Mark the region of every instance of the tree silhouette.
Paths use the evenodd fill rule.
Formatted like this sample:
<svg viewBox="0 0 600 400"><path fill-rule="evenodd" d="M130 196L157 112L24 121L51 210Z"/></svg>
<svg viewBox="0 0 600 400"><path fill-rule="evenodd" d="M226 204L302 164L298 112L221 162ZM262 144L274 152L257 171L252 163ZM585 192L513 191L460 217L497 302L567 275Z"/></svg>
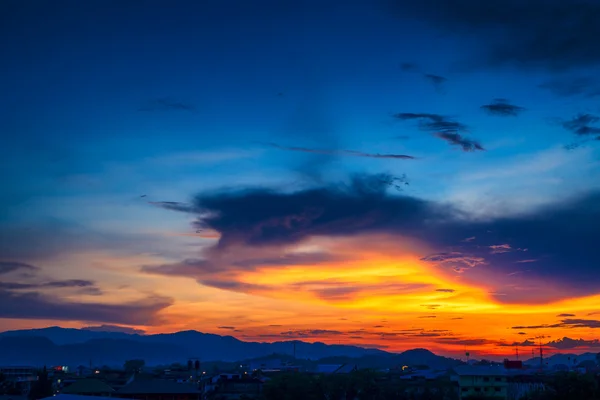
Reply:
<svg viewBox="0 0 600 400"><path fill-rule="evenodd" d="M127 360L124 364L124 370L129 373L137 373L141 372L141 371L145 365L145 361L140 359L135 359L133 360Z"/></svg>
<svg viewBox="0 0 600 400"><path fill-rule="evenodd" d="M37 380L33 384L29 393L28 398L31 400L38 400L44 398L53 396L53 388L52 381L49 379L47 370L45 366L39 373L38 371Z"/></svg>

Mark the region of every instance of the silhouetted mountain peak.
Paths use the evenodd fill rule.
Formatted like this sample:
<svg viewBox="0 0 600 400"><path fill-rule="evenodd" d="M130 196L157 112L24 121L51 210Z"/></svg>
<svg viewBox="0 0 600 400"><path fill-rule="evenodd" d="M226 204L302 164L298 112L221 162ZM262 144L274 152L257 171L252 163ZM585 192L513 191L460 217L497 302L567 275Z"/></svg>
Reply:
<svg viewBox="0 0 600 400"><path fill-rule="evenodd" d="M186 363L190 357L197 357L204 361L235 361L259 358L275 354L291 357L294 353L299 360L313 360L328 359L346 362L361 360L364 365L388 365L404 363L447 365L450 359L439 357L425 349L415 349L399 354L394 354L376 349L369 349L348 345L328 345L320 342L310 343L297 340L268 343L256 342L244 342L232 336L224 336L192 330L152 335L131 334L110 329L79 329L51 327L42 329L14 331L0 333L0 340L7 344L0 347L10 347L11 351L0 353L0 363L77 365L82 364L106 365L120 366L128 359L140 358L145 360L148 365L178 363Z"/></svg>

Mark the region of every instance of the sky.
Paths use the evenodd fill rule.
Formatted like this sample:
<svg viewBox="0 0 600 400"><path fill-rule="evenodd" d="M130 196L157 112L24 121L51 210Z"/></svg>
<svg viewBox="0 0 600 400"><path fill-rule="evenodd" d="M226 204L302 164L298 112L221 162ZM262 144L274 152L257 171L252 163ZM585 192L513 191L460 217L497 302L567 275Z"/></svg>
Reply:
<svg viewBox="0 0 600 400"><path fill-rule="evenodd" d="M0 176L0 327L4 330L51 326L78 327L101 325L139 329L149 334L194 329L252 341L299 340L361 345L395 352L422 346L444 355L500 356L528 352L541 342L547 353L598 351L600 326L600 259L596 250L600 233L600 50L600 4L595 0L480 0L220 1L7 0L0 3Z"/></svg>

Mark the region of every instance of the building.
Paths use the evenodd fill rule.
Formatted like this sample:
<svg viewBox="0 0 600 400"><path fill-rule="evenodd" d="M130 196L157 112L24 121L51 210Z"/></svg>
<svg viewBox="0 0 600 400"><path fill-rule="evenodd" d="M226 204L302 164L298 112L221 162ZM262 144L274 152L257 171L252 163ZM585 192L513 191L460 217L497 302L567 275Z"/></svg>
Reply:
<svg viewBox="0 0 600 400"><path fill-rule="evenodd" d="M33 381L37 380L37 375L38 369L34 367L30 366L0 366L0 372L5 378L7 380L16 382Z"/></svg>
<svg viewBox="0 0 600 400"><path fill-rule="evenodd" d="M263 381L247 374L221 374L210 378L204 385L204 398L210 398L210 397L229 400L237 400L241 398L258 398L262 392Z"/></svg>
<svg viewBox="0 0 600 400"><path fill-rule="evenodd" d="M196 385L185 383L179 383L170 380L154 379L135 379L117 391L116 396L120 398L124 398L140 400L199 400L201 396L201 392Z"/></svg>
<svg viewBox="0 0 600 400"><path fill-rule="evenodd" d="M519 370L523 369L523 365L522 361L518 360L511 360L505 359L503 363L505 369L510 370Z"/></svg>
<svg viewBox="0 0 600 400"><path fill-rule="evenodd" d="M69 385L64 387L61 391L62 394L69 395L81 395L88 396L107 397L111 397L115 391L112 387L102 381L95 379L80 379L75 381Z"/></svg>
<svg viewBox="0 0 600 400"><path fill-rule="evenodd" d="M484 396L495 399L508 399L507 388L508 386L506 370L501 366L476 366L464 365L455 368L454 370L457 375L457 379L459 387L459 399L465 399L471 396Z"/></svg>
<svg viewBox="0 0 600 400"><path fill-rule="evenodd" d="M321 374L345 374L350 373L358 369L356 365L352 364L318 364L315 372Z"/></svg>
<svg viewBox="0 0 600 400"><path fill-rule="evenodd" d="M58 394L56 395L51 397L47 397L40 400L114 400L114 398L97 396L76 395L72 394Z"/></svg>

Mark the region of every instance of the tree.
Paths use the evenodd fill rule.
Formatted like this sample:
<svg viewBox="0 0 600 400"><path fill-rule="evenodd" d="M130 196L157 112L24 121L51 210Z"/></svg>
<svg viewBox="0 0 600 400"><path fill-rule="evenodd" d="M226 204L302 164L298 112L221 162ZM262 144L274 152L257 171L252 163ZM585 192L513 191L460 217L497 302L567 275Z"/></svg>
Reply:
<svg viewBox="0 0 600 400"><path fill-rule="evenodd" d="M145 361L140 359L135 359L133 360L127 360L124 364L124 370L129 373L137 373L141 372L141 371L145 365Z"/></svg>
<svg viewBox="0 0 600 400"><path fill-rule="evenodd" d="M33 384L30 391L28 396L30 400L38 400L43 398L50 397L54 394L52 381L49 379L47 370L45 366L42 371L38 372L37 379Z"/></svg>
<svg viewBox="0 0 600 400"><path fill-rule="evenodd" d="M598 391L598 384L594 377L588 374L568 373L560 373L562 374L557 374L551 384L556 394L553 398L557 400L569 400L573 399L582 400L586 400L597 399Z"/></svg>

